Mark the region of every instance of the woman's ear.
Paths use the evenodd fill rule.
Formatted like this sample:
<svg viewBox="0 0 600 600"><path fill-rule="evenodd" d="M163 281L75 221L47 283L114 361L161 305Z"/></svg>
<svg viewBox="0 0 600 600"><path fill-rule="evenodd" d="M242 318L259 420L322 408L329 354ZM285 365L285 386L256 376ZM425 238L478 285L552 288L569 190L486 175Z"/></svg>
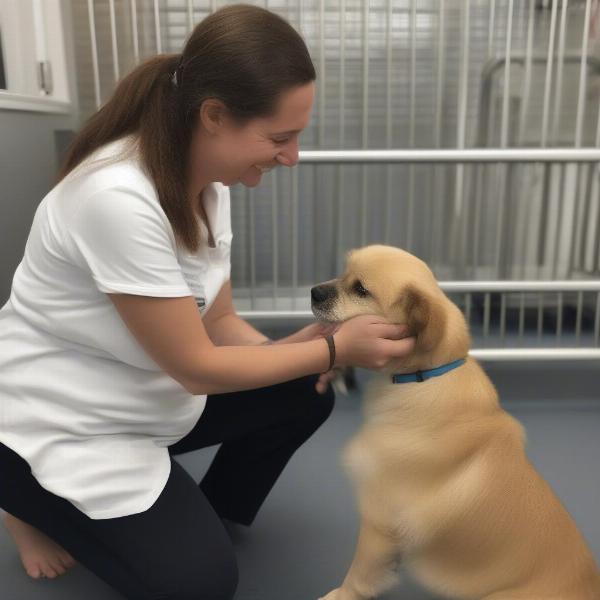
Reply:
<svg viewBox="0 0 600 600"><path fill-rule="evenodd" d="M211 134L215 134L224 123L226 115L226 108L223 102L215 98L208 98L202 102L199 112L199 117L205 129Z"/></svg>
<svg viewBox="0 0 600 600"><path fill-rule="evenodd" d="M396 303L399 315L404 318L410 336L416 336L415 352L431 352L442 339L446 326L447 317L443 304L432 296L418 289L415 285L410 284L405 287Z"/></svg>

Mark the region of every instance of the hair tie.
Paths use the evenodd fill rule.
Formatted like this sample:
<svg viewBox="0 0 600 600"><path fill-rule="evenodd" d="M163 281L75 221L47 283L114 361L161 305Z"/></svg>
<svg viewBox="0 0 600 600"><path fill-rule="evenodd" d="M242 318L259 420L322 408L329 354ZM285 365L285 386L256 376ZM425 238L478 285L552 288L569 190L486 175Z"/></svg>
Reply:
<svg viewBox="0 0 600 600"><path fill-rule="evenodd" d="M178 78L178 72L182 66L183 56L181 55L179 59L176 67L174 71L172 72L171 79L172 84L176 87L179 87L181 77L179 76Z"/></svg>

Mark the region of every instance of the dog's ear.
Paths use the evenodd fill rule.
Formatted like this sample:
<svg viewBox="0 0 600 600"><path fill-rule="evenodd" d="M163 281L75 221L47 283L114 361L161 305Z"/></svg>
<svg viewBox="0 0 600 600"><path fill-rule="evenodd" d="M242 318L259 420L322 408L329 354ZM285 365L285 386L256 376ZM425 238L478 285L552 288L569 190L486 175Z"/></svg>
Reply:
<svg viewBox="0 0 600 600"><path fill-rule="evenodd" d="M402 314L407 325L410 336L416 336L415 352L428 352L434 349L443 337L447 319L443 304L440 301L409 283L403 290L395 305L399 309L398 312Z"/></svg>

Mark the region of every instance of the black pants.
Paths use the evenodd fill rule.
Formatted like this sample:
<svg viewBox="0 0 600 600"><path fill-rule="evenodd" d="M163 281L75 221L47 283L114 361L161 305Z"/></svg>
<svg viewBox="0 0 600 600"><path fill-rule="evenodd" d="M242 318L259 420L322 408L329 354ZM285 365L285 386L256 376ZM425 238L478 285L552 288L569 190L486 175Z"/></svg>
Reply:
<svg viewBox="0 0 600 600"><path fill-rule="evenodd" d="M41 530L67 550L75 559L129 599L151 600L224 600L233 598L238 582L237 564L231 542L220 516L249 526L291 456L329 416L335 402L331 385L325 394L319 395L314 388L318 376L314 375L260 389L208 396L205 410L190 433L168 449L172 455L222 443L207 473L199 484L171 457L171 473L164 489L154 504L144 512L111 519L91 519L66 500L42 488L32 475L28 463L6 446L0 443L0 506L9 513Z"/></svg>

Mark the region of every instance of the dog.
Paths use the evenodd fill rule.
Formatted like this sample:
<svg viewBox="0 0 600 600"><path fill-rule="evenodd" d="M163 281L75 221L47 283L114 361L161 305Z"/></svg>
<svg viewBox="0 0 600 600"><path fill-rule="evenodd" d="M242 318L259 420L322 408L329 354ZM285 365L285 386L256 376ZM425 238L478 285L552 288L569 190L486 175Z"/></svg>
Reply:
<svg viewBox="0 0 600 600"><path fill-rule="evenodd" d="M408 325L408 335L417 337L413 351L404 358L388 365L368 385L363 406L364 425L343 449L342 460L355 488L361 521L355 554L342 585L319 600L363 600L376 597L397 584L402 563L425 588L446 597L462 600L600 600L600 573L590 550L571 516L525 454L526 434L523 425L500 407L496 388L476 360L467 354L472 340L462 311L443 293L427 263L398 247L372 245L348 252L344 275L311 288L313 314L321 322L340 323L360 314L380 315L390 322Z"/></svg>

